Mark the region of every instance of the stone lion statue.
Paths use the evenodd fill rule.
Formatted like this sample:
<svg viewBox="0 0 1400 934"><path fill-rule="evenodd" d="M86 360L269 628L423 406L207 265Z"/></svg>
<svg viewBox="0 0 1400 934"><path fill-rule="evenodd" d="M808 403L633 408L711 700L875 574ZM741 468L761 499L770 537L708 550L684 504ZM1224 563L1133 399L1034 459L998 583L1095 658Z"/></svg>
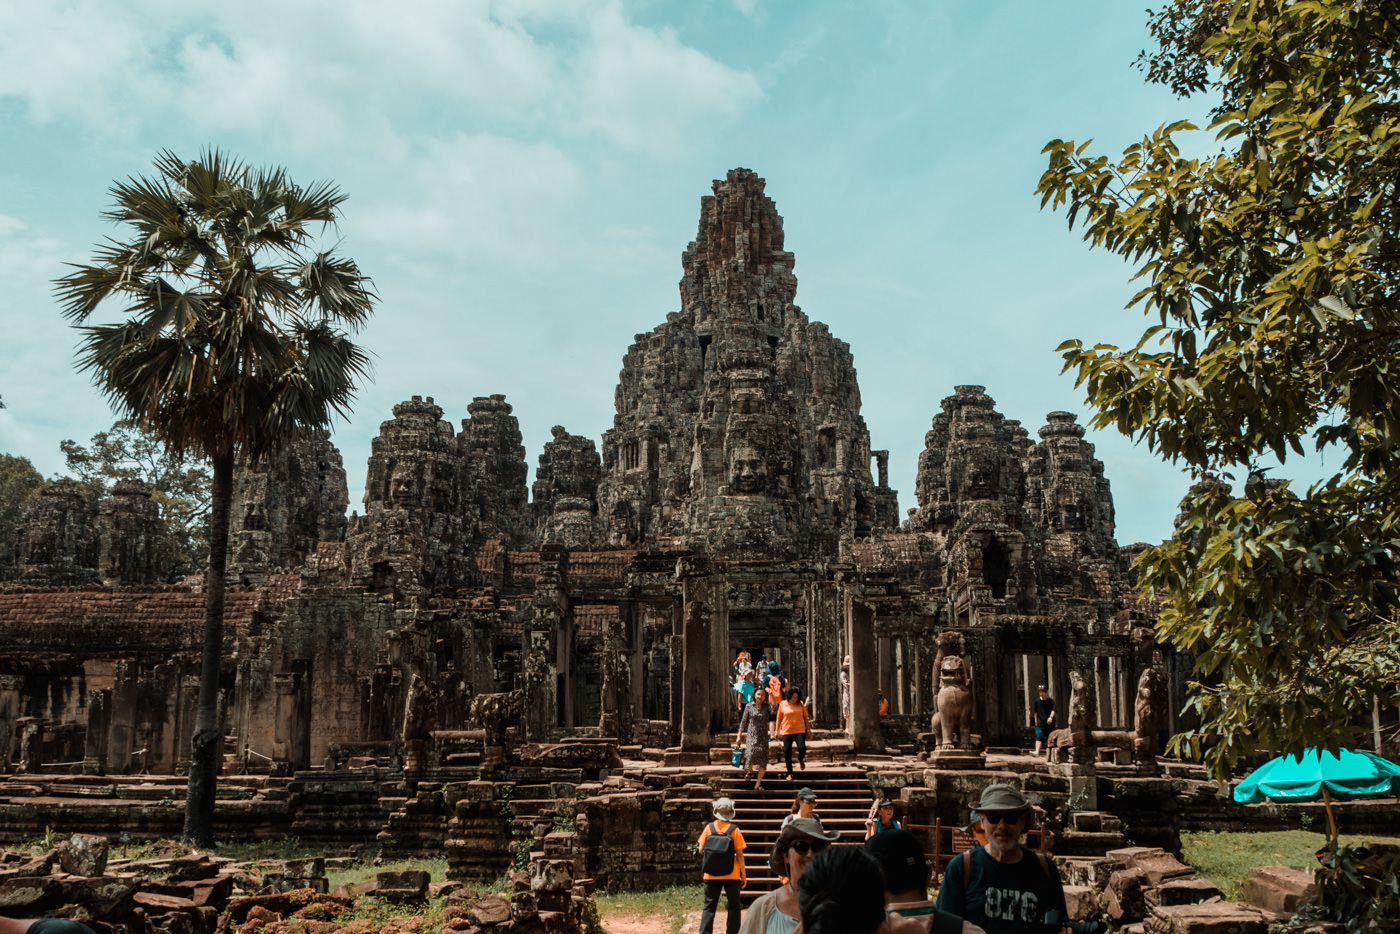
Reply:
<svg viewBox="0 0 1400 934"><path fill-rule="evenodd" d="M523 693L517 690L509 692L482 694L472 699L470 710L471 723L485 732L484 746L505 747L508 727L519 723L523 707Z"/></svg>
<svg viewBox="0 0 1400 934"><path fill-rule="evenodd" d="M939 687L935 698L936 711L932 719L932 731L939 736L938 749L971 748L973 725L973 699L970 674L963 656L964 645L961 633L945 632L939 635L935 668L939 677Z"/></svg>
<svg viewBox="0 0 1400 934"><path fill-rule="evenodd" d="M1134 758L1139 761L1152 761L1160 754L1160 736L1166 726L1166 722L1161 675L1155 668L1146 668L1140 677L1134 707L1134 740L1133 744Z"/></svg>

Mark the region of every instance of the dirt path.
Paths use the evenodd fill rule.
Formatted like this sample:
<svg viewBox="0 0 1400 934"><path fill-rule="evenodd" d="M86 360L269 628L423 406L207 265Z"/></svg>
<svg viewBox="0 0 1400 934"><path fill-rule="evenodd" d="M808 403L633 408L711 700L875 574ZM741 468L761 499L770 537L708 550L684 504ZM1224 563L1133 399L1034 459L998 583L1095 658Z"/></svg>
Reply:
<svg viewBox="0 0 1400 934"><path fill-rule="evenodd" d="M603 912L601 919L605 934L671 934L671 918L667 915L648 915L629 912ZM696 910L687 914L680 934L696 934L699 927L700 911Z"/></svg>

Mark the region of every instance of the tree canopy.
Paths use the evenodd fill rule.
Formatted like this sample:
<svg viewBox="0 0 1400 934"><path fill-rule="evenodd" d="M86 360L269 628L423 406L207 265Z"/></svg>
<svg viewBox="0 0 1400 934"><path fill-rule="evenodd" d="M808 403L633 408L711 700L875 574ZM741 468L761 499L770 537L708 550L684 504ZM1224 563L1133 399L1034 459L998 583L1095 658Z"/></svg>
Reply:
<svg viewBox="0 0 1400 934"><path fill-rule="evenodd" d="M1059 349L1095 409L1094 426L1113 426L1205 480L1218 477L1235 483L1200 482L1186 498L1176 536L1142 555L1141 582L1164 597L1158 634L1195 656L1197 676L1190 702L1200 722L1174 741L1176 749L1201 754L1222 779L1255 747L1296 752L1307 746L1370 745L1374 704L1395 704L1400 676L1400 628L1396 625L1400 521L1400 368L1392 372L1400 345L1400 72L1400 5L1369 0L1173 0L1149 22L1159 48L1142 56L1149 77L1183 94L1211 93L1218 152L1198 159L1183 155L1178 140L1195 126L1183 121L1158 127L1115 158L1091 152L1091 142L1052 140L1038 194L1090 243L1135 263L1139 288L1127 304L1147 314L1149 325L1132 348L1070 340ZM1310 449L1330 473L1304 490L1268 472Z"/></svg>
<svg viewBox="0 0 1400 934"><path fill-rule="evenodd" d="M153 433L143 429L136 420L125 419L116 421L109 430L96 433L86 446L70 440L60 442L68 471L88 490L91 498L96 501L109 494L114 483L121 480L139 480L151 486L153 499L160 508L173 547L174 565L171 570L173 578L180 579L206 568L208 557L207 525L210 501L210 473L204 465L174 457Z"/></svg>
<svg viewBox="0 0 1400 934"><path fill-rule="evenodd" d="M184 836L198 845L212 844L222 623L233 467L236 456L257 460L311 427L327 426L333 414L348 412L358 380L368 375L368 356L346 334L368 320L375 299L369 281L353 262L319 246L316 235L337 223L345 196L329 181L298 186L279 168L252 168L211 149L189 163L168 151L157 156L154 176L129 179L110 188L116 205L103 216L125 228L126 238L98 246L92 263L79 265L55 284L62 310L80 331L78 369L89 372L121 416L151 431L175 458L188 452L208 458L212 469L205 624L195 734L191 752ZM108 301L117 304L124 319L112 324L88 324L89 318Z"/></svg>
<svg viewBox="0 0 1400 934"><path fill-rule="evenodd" d="M44 479L27 458L0 453L0 581L18 572L17 562L21 524L28 509L44 484Z"/></svg>

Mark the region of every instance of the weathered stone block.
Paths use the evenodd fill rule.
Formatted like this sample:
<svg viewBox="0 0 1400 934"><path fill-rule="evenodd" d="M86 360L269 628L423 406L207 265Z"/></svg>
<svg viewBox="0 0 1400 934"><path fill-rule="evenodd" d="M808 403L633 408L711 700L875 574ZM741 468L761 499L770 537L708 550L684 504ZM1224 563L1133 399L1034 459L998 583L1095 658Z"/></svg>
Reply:
<svg viewBox="0 0 1400 934"><path fill-rule="evenodd" d="M429 873L423 870L406 870L397 872L379 872L376 876L375 896L394 902L414 902L426 900L430 877Z"/></svg>
<svg viewBox="0 0 1400 934"><path fill-rule="evenodd" d="M63 871L80 876L101 876L105 871L108 855L108 841L106 837L87 834L74 834L67 842L58 848L58 861Z"/></svg>
<svg viewBox="0 0 1400 934"><path fill-rule="evenodd" d="M1147 911L1143 893L1146 875L1140 868L1117 871L1111 875L1104 891L1104 900L1105 910L1109 918L1117 922L1129 922L1141 920Z"/></svg>
<svg viewBox="0 0 1400 934"><path fill-rule="evenodd" d="M567 892L572 888L574 879L574 867L571 861L546 859L533 861L530 865L531 889L534 893L547 892Z"/></svg>
<svg viewBox="0 0 1400 934"><path fill-rule="evenodd" d="M1279 865L1251 868L1241 893L1241 900L1245 903L1274 913L1290 915L1296 912L1300 905L1313 897L1315 890L1313 873Z"/></svg>
<svg viewBox="0 0 1400 934"><path fill-rule="evenodd" d="M1210 902L1210 903L1175 906L1160 906L1153 909L1146 923L1146 930L1152 934L1266 934L1268 925L1261 913L1256 909L1227 902Z"/></svg>
<svg viewBox="0 0 1400 934"><path fill-rule="evenodd" d="M477 926L484 927L505 923L511 919L512 909L511 902L498 895L488 894L481 899L470 911L468 916L471 922Z"/></svg>
<svg viewBox="0 0 1400 934"><path fill-rule="evenodd" d="M1204 879L1194 877L1168 880L1157 886L1148 888L1144 894L1149 908L1158 905L1168 906L1200 903L1221 896L1221 891L1216 885Z"/></svg>

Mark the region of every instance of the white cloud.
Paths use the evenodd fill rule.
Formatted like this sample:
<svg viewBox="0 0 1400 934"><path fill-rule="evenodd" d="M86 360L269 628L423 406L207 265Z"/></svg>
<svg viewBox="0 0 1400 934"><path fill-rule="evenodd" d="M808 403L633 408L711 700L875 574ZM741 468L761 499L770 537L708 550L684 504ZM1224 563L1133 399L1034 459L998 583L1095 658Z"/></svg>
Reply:
<svg viewBox="0 0 1400 934"><path fill-rule="evenodd" d="M590 40L581 52L575 70L580 91L578 125L585 130L600 132L615 143L629 148L668 149L678 146L689 135L715 132L718 125L763 97L758 83L751 73L737 71L683 44L671 29L651 30L628 23L617 6L611 5L596 12L589 25Z"/></svg>
<svg viewBox="0 0 1400 934"><path fill-rule="evenodd" d="M551 143L523 143L483 133L444 140L427 139L419 150L403 158L397 187L374 193L378 200L359 199L348 232L359 238L380 240L405 253L468 255L530 266L544 263L563 244L554 240L568 234L559 220L578 188L578 171L571 161Z"/></svg>
<svg viewBox="0 0 1400 934"><path fill-rule="evenodd" d="M596 134L628 149L673 147L688 128L735 114L761 96L755 79L681 43L672 31L645 28L628 21L620 3L586 4L549 0L377 2L311 3L259 0L201 10L156 0L136 0L118 5L79 0L73 3L20 2L0 12L0 96L22 100L35 120L72 120L102 134L168 125L174 117L186 128L212 133L274 134L302 147L364 145L366 124L378 130L368 138L422 132L422 127L523 134Z"/></svg>

